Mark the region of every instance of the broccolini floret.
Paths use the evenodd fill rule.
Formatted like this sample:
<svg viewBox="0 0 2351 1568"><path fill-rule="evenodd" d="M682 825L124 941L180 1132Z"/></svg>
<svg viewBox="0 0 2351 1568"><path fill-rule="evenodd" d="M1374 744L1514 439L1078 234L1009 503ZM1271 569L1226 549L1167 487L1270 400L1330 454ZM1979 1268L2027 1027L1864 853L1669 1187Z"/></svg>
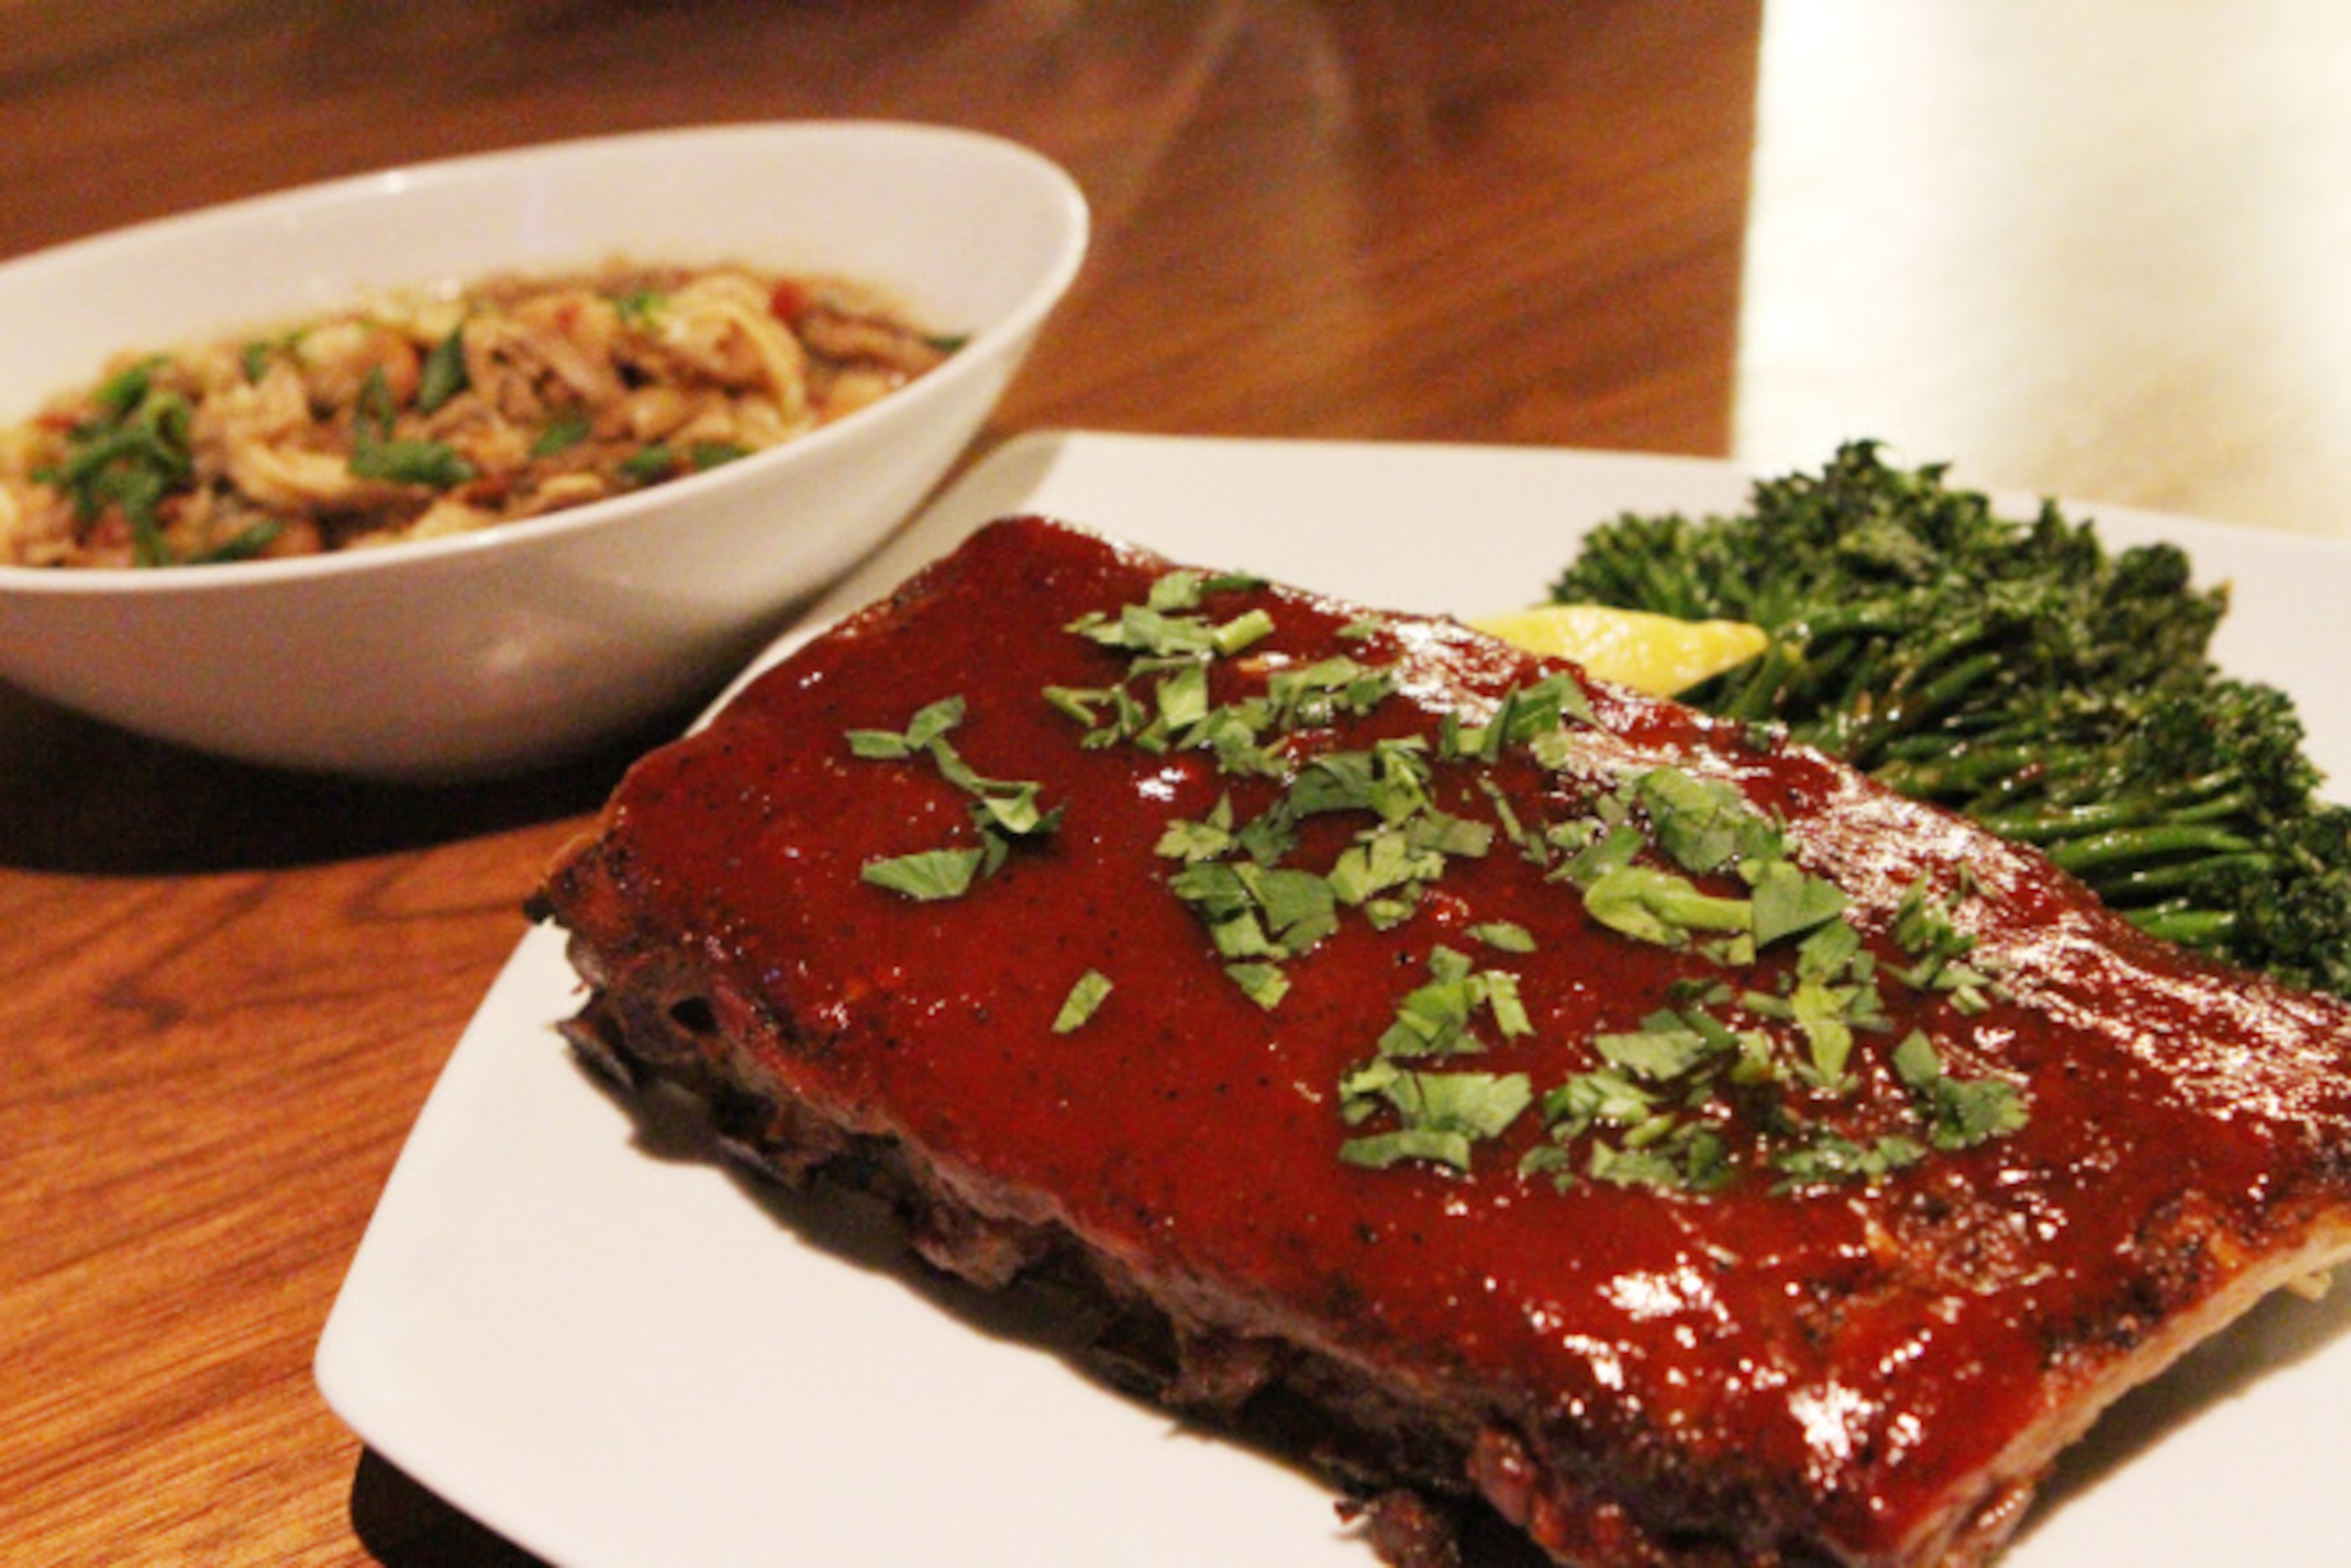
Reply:
<svg viewBox="0 0 2351 1568"><path fill-rule="evenodd" d="M1551 589L1552 599L1754 622L1771 635L1765 653L1684 696L1722 715L1774 722L1902 791L1968 815L2002 836L2039 846L2128 918L2153 932L2296 983L2351 994L2351 811L2323 802L2291 700L2277 690L2225 677L2208 656L2226 592L2195 587L2185 554L2162 544L2114 551L2050 503L2028 521L2001 517L1984 495L1946 484L1940 465L1907 471L1886 464L1874 442L1853 442L1820 472L1760 482L1747 511L1731 516L1625 515L1595 530Z"/></svg>

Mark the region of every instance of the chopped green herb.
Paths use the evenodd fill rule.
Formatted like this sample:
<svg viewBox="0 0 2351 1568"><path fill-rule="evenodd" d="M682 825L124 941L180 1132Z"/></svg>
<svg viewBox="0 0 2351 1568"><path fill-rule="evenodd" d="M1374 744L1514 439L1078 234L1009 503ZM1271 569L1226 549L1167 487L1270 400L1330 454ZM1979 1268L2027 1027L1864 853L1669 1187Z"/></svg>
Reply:
<svg viewBox="0 0 2351 1568"><path fill-rule="evenodd" d="M884 760L909 757L923 752L962 722L967 711L966 700L958 694L932 701L917 711L903 731L890 732L867 729L852 730L847 733L853 753L860 757Z"/></svg>
<svg viewBox="0 0 2351 1568"><path fill-rule="evenodd" d="M1556 1139L1565 1140L1583 1136L1595 1127L1633 1127L1647 1122L1655 1113L1658 1096L1617 1070L1604 1068L1573 1075L1545 1094L1541 1102L1541 1116Z"/></svg>
<svg viewBox="0 0 2351 1568"><path fill-rule="evenodd" d="M1754 937L1759 946L1767 946L1788 936L1806 931L1837 919L1850 903L1847 895L1834 884L1806 873L1786 860L1772 860L1763 867L1752 892Z"/></svg>
<svg viewBox="0 0 2351 1568"><path fill-rule="evenodd" d="M1924 879L1913 882L1906 890L1896 914L1895 937L1905 951L1919 959L1945 959L1959 957L1972 950L1976 940L1957 928L1952 918L1958 897L1940 898L1931 896Z"/></svg>
<svg viewBox="0 0 2351 1568"><path fill-rule="evenodd" d="M1427 1072L1390 1068L1354 1078L1342 1088L1360 1115L1371 1095L1385 1101L1401 1125L1395 1130L1350 1139L1341 1146L1340 1157L1350 1163L1381 1168L1408 1160L1422 1160L1467 1173L1471 1168L1474 1144L1500 1136L1533 1101L1532 1088L1526 1075L1451 1071Z"/></svg>
<svg viewBox="0 0 2351 1568"><path fill-rule="evenodd" d="M1753 918L1750 901L1703 894L1683 877L1639 866L1624 866L1604 872L1583 888L1585 909L1597 922L1638 940L1669 947L1687 947L1694 931L1732 932L1750 929Z"/></svg>
<svg viewBox="0 0 2351 1568"><path fill-rule="evenodd" d="M1084 1025L1093 1015L1113 990L1113 981L1097 969L1088 969L1073 984L1064 1000L1051 1026L1054 1033L1069 1033Z"/></svg>
<svg viewBox="0 0 2351 1568"><path fill-rule="evenodd" d="M1158 722L1171 731L1180 730L1205 721L1209 710L1207 666L1199 663L1185 663L1163 676L1155 687L1155 703Z"/></svg>
<svg viewBox="0 0 2351 1568"><path fill-rule="evenodd" d="M1352 909L1362 907L1381 894L1428 881L1443 874L1444 857L1431 848L1415 846L1413 836L1399 826L1376 829L1342 851L1328 877L1338 899Z"/></svg>
<svg viewBox="0 0 2351 1568"><path fill-rule="evenodd" d="M1486 1002L1498 1032L1506 1038L1522 1037L1535 1033L1531 1018L1524 1004L1517 973L1504 971L1485 971L1481 975L1486 986Z"/></svg>
<svg viewBox="0 0 2351 1568"><path fill-rule="evenodd" d="M1880 1136L1866 1146L1831 1131L1815 1130L1807 1141L1775 1153L1771 1163L1784 1178L1774 1190L1792 1191L1812 1187L1835 1186L1879 1180L1924 1158L1926 1150L1914 1140L1897 1134Z"/></svg>
<svg viewBox="0 0 2351 1568"><path fill-rule="evenodd" d="M1408 1161L1416 1160L1443 1166L1466 1173L1471 1168L1473 1149L1469 1137L1457 1130L1431 1127L1414 1127L1348 1139L1338 1147L1339 1158L1347 1163L1370 1168L1385 1168Z"/></svg>
<svg viewBox="0 0 2351 1568"><path fill-rule="evenodd" d="M1275 628L1271 616L1262 608L1252 608L1217 627L1212 634L1215 652L1225 657L1231 657L1271 635Z"/></svg>
<svg viewBox="0 0 2351 1568"><path fill-rule="evenodd" d="M1953 1150L1972 1147L1990 1139L2022 1128L2028 1117L2022 1092L2004 1080L1991 1078L1962 1080L1944 1077L1933 1096L1932 1139L1938 1149Z"/></svg>
<svg viewBox="0 0 2351 1568"><path fill-rule="evenodd" d="M1593 716L1588 697L1580 686L1563 673L1553 673L1528 686L1506 691L1485 724L1470 727L1450 713L1440 731L1440 751L1448 760L1495 763L1510 745L1531 745L1543 751L1542 742L1562 732L1569 716L1588 722ZM1560 758L1550 757L1548 764L1555 766Z"/></svg>
<svg viewBox="0 0 2351 1568"><path fill-rule="evenodd" d="M639 289L614 296L612 301L623 324L633 328L643 329L653 326L667 304L667 294L662 290Z"/></svg>
<svg viewBox="0 0 2351 1568"><path fill-rule="evenodd" d="M447 333L425 356L421 368L414 406L420 413L434 413L470 385L464 348L462 325Z"/></svg>
<svg viewBox="0 0 2351 1568"><path fill-rule="evenodd" d="M1896 1049L1891 1061L1898 1078L1918 1096L1928 1119L1931 1140L1938 1150L1953 1151L1970 1147L2022 1128L2028 1117L2022 1093L2012 1084L1992 1077L1961 1081L1945 1075L1938 1054L1922 1032L1912 1032Z"/></svg>
<svg viewBox="0 0 2351 1568"><path fill-rule="evenodd" d="M1105 647L1156 658L1201 656L1215 651L1215 632L1201 618L1169 614L1146 604L1128 604L1113 618L1094 612L1071 623L1068 628Z"/></svg>
<svg viewBox="0 0 2351 1568"><path fill-rule="evenodd" d="M852 755L875 762L927 758L941 777L971 798L971 815L982 839L977 848L947 847L866 865L865 880L923 900L962 896L978 877L994 874L1007 860L1010 840L1040 836L1057 830L1063 809L1040 807L1041 785L1036 782L987 778L974 771L946 737L963 722L967 709L961 696L951 696L928 703L916 711L904 730L852 729L845 733Z"/></svg>
<svg viewBox="0 0 2351 1568"><path fill-rule="evenodd" d="M1585 831L1598 825L1577 823L1552 829L1545 837L1557 848L1573 852L1559 874L1562 879L1587 889L1611 874L1630 867L1646 847L1646 839L1638 828L1626 825L1607 829L1604 833Z"/></svg>
<svg viewBox="0 0 2351 1568"><path fill-rule="evenodd" d="M574 449L587 441L593 432L593 422L582 414L569 414L551 419L542 430L530 449L532 457L549 457Z"/></svg>
<svg viewBox="0 0 2351 1568"><path fill-rule="evenodd" d="M1637 1079L1658 1083L1683 1077L1719 1052L1717 1041L1669 1014L1662 1020L1653 1020L1638 1032L1604 1033L1595 1036L1593 1044L1604 1060Z"/></svg>
<svg viewBox="0 0 2351 1568"><path fill-rule="evenodd" d="M621 462L618 466L623 476L639 485L651 484L674 476L678 467L678 456L667 443L654 442L644 446Z"/></svg>
<svg viewBox="0 0 2351 1568"><path fill-rule="evenodd" d="M1342 714L1360 715L1370 711L1391 693L1393 678L1387 670L1366 667L1343 654L1310 665L1276 670L1269 679L1267 692L1273 722L1285 730L1327 726Z"/></svg>
<svg viewBox="0 0 2351 1568"><path fill-rule="evenodd" d="M1528 1034L1533 1027L1519 994L1517 977L1506 971L1475 970L1469 958L1457 950L1438 945L1428 959L1429 980L1405 994L1396 1005L1394 1020L1379 1039L1376 1049L1381 1056L1408 1058L1475 1053L1485 1048L1471 1032L1480 1010L1493 1019L1496 1030L1506 1037Z"/></svg>
<svg viewBox="0 0 2351 1568"><path fill-rule="evenodd" d="M1213 708L1182 737L1180 743L1188 749L1207 749L1215 754L1218 771L1228 775L1273 777L1282 773L1281 763L1274 752L1260 742L1259 705L1247 703Z"/></svg>
<svg viewBox="0 0 2351 1568"><path fill-rule="evenodd" d="M1521 954L1536 951L1535 939L1526 928L1514 922L1498 920L1477 923L1468 928L1468 934L1484 943L1499 950Z"/></svg>
<svg viewBox="0 0 2351 1568"><path fill-rule="evenodd" d="M1276 1007L1290 989L1290 981L1277 964L1264 962L1239 962L1225 965L1225 973L1250 1000L1270 1012Z"/></svg>
<svg viewBox="0 0 2351 1568"><path fill-rule="evenodd" d="M1154 849L1157 856L1190 862L1217 859L1231 852L1235 841L1228 826L1219 826L1212 820L1168 822ZM1219 802L1229 815L1229 799Z"/></svg>
<svg viewBox="0 0 2351 1568"><path fill-rule="evenodd" d="M1701 1123L1665 1123L1661 1119L1646 1125L1659 1134L1648 1142L1614 1147L1604 1142L1593 1144L1586 1172L1593 1179L1616 1185L1693 1191L1711 1190L1726 1183L1733 1173L1719 1135Z"/></svg>
<svg viewBox="0 0 2351 1568"><path fill-rule="evenodd" d="M355 447L349 462L350 471L358 477L399 483L414 483L436 489L451 489L475 477L477 471L447 442L430 440L385 440L365 441Z"/></svg>
<svg viewBox="0 0 2351 1568"><path fill-rule="evenodd" d="M926 902L957 898L967 892L980 870L985 852L979 848L939 848L865 862L861 872L863 881L918 901Z"/></svg>
<svg viewBox="0 0 2351 1568"><path fill-rule="evenodd" d="M142 566L172 565L175 558L163 535L161 510L165 498L187 489L194 476L189 429L193 412L184 396L156 385L155 374L171 361L157 355L137 362L110 378L93 396L99 416L74 427L60 462L37 471L31 476L70 498L80 518L96 518L110 506L119 508L131 533L136 561Z"/></svg>
<svg viewBox="0 0 2351 1568"><path fill-rule="evenodd" d="M1855 1039L1845 1014L1852 992L1813 979L1800 980L1790 1000L1794 1021L1806 1041L1813 1079L1823 1087L1839 1091L1849 1084L1845 1072Z"/></svg>
<svg viewBox="0 0 2351 1568"><path fill-rule="evenodd" d="M1833 981L1844 978L1865 979L1874 970L1874 961L1863 946L1859 932L1846 921L1830 918L1812 930L1797 947L1797 971L1800 977ZM1764 919L1764 894L1760 886L1756 896L1759 933ZM1844 906L1842 893L1837 894L1840 913Z"/></svg>
<svg viewBox="0 0 2351 1568"><path fill-rule="evenodd" d="M1781 854L1779 830L1749 804L1735 785L1726 781L1702 779L1680 768L1662 767L1650 770L1633 781L1636 797L1649 812L1659 847L1684 870L1700 874L1720 870L1742 860L1766 860Z"/></svg>
<svg viewBox="0 0 2351 1568"><path fill-rule="evenodd" d="M193 565L224 563L254 558L284 532L285 523L277 518L266 518L251 524L228 539L185 556L185 563Z"/></svg>

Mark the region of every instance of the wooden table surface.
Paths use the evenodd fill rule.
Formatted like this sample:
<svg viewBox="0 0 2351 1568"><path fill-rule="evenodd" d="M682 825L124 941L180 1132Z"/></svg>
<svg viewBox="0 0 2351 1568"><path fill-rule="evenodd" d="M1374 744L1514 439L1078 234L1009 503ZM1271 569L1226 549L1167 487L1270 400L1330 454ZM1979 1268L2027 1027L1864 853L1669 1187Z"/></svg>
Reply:
<svg viewBox="0 0 2351 1568"><path fill-rule="evenodd" d="M0 256L292 182L533 140L703 120L862 115L957 122L1018 137L1063 162L1089 192L1098 226L1086 270L982 441L1040 427L1631 448L1812 465L1847 435L1880 435L1972 481L2351 535L2351 186L2338 173L2351 138L2351 29L2334 0L2151 8L2109 0L1789 4L1549 0L1216 0L1164 7L1080 0L630 6L609 0L195 0L150 6L0 0ZM518 908L540 865L608 790L633 746L542 777L430 792L281 775L183 753L0 690L0 1559L12 1563L499 1563L525 1560L367 1454L321 1404L308 1372L317 1334L404 1135L467 1017L525 927Z"/></svg>

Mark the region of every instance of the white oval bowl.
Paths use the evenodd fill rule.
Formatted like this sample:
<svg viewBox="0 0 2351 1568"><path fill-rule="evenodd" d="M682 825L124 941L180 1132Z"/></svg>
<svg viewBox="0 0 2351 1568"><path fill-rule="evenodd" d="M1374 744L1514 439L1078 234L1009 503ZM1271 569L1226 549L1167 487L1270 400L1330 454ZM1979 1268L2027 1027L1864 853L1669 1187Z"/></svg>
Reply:
<svg viewBox="0 0 2351 1568"><path fill-rule="evenodd" d="M708 472L564 513L432 541L286 560L151 569L0 568L0 679L151 736L259 763L389 779L451 780L507 774L575 756L716 687L768 639L793 604L846 569L917 504L977 431L1081 265L1089 234L1085 200L1064 171L1026 148L970 131L884 122L792 122L689 129L545 145L339 180L126 229L0 264L0 420L24 419L54 393L93 381L112 353L182 345L340 306L364 292L631 259L838 273L881 287L932 328L969 337L933 372L832 425Z"/></svg>

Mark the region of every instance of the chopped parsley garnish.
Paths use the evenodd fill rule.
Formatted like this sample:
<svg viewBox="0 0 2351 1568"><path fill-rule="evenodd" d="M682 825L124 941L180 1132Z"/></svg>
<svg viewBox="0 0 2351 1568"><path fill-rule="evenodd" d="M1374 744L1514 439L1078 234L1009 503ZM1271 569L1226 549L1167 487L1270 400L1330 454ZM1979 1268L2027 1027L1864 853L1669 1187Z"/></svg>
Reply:
<svg viewBox="0 0 2351 1568"><path fill-rule="evenodd" d="M1402 997L1373 1057L1346 1072L1340 1083L1342 1115L1351 1127L1384 1116L1393 1126L1348 1139L1339 1152L1349 1162L1380 1168L1407 1160L1426 1160L1464 1172L1470 1170L1476 1145L1501 1136L1535 1101L1532 1081L1528 1075L1407 1064L1482 1053L1488 1047L1476 1033L1481 1018L1506 1040L1533 1033L1512 972L1477 970L1466 955L1441 945L1429 954L1427 981Z"/></svg>
<svg viewBox="0 0 2351 1568"><path fill-rule="evenodd" d="M1913 1032L1896 1048L1891 1061L1897 1075L1918 1097L1927 1117L1934 1147L1947 1151L1971 1147L2022 1127L2027 1114L2022 1092L2013 1084L1993 1077L1963 1080L1946 1075L1935 1048L1923 1033Z"/></svg>
<svg viewBox="0 0 2351 1568"><path fill-rule="evenodd" d="M1843 931L1851 928L1833 924L1851 902L1845 893L1832 883L1807 874L1787 860L1774 859L1766 864L1756 879L1751 898L1753 934L1758 946L1769 946L1789 936L1818 929Z"/></svg>
<svg viewBox="0 0 2351 1568"><path fill-rule="evenodd" d="M1290 989L1290 981L1279 965L1261 961L1227 963L1224 972L1248 998L1267 1011L1274 1010Z"/></svg>
<svg viewBox="0 0 2351 1568"><path fill-rule="evenodd" d="M1440 730L1440 752L1448 759L1494 763L1510 747L1523 744L1533 749L1538 763L1555 767L1564 759L1556 743L1564 734L1568 717L1588 723L1593 716L1588 697L1571 678L1561 672L1506 693L1484 724L1466 725L1458 714L1447 714Z"/></svg>
<svg viewBox="0 0 2351 1568"><path fill-rule="evenodd" d="M917 711L904 730L895 732L864 729L848 731L847 738L853 754L863 758L892 760L915 756L962 722L967 710L965 699L958 694L933 701Z"/></svg>
<svg viewBox="0 0 2351 1568"><path fill-rule="evenodd" d="M1782 836L1777 826L1754 809L1734 785L1725 780L1702 778L1680 768L1656 766L1632 779L1632 798L1647 812L1659 849L1683 869L1694 874L1712 873L1740 865L1777 863L1783 847Z"/></svg>
<svg viewBox="0 0 2351 1568"><path fill-rule="evenodd" d="M1040 804L1042 784L1033 781L995 779L978 774L946 738L967 716L966 701L958 695L935 701L917 711L903 730L853 729L845 736L852 756L870 761L927 760L941 777L970 797L969 814L981 839L977 846L949 846L867 861L861 871L865 881L920 902L961 898L980 878L998 870L1008 857L1011 842L1048 836L1059 826L1063 808L1044 809Z"/></svg>
<svg viewBox="0 0 2351 1568"><path fill-rule="evenodd" d="M1168 879L1169 890L1192 908L1206 927L1217 954L1226 960L1285 960L1303 953L1336 928L1335 903L1328 881L1311 873L1289 868L1264 868L1249 860L1235 862L1201 860L1188 864Z"/></svg>
<svg viewBox="0 0 2351 1568"><path fill-rule="evenodd" d="M1532 1027L1519 993L1517 977L1509 971L1474 970L1470 960L1455 949L1440 946L1432 950L1428 961L1429 979L1405 996L1396 1006L1394 1021L1377 1042L1380 1054L1388 1057L1412 1057L1474 1053L1485 1048L1471 1031L1480 1012L1489 1016L1497 1032L1509 1038L1531 1033Z"/></svg>
<svg viewBox="0 0 2351 1568"><path fill-rule="evenodd" d="M1479 711L1440 713L1426 731L1337 745L1341 726L1379 713L1399 690L1395 670L1344 653L1298 664L1260 649L1280 628L1261 605L1218 614L1213 596L1259 582L1179 569L1162 575L1139 600L1070 621L1070 633L1123 659L1123 670L1098 686L1048 686L1041 698L1077 726L1080 747L1201 756L1225 785L1204 815L1167 821L1155 846L1168 892L1189 909L1223 974L1258 1008L1280 1009L1301 964L1355 919L1384 931L1416 919L1456 864L1508 851L1598 927L1664 952L1682 971L1646 1018L1566 1043L1584 1062L1548 1085L1517 1061L1541 1050L1543 1011L1508 961L1538 949L1528 927L1442 900L1462 945L1433 944L1425 975L1397 994L1386 1023L1337 1084L1345 1162L1376 1169L1414 1163L1469 1175L1508 1137L1522 1177L1706 1193L1761 1171L1784 1193L1886 1179L1935 1154L1971 1148L2024 1125L2025 1096L2005 1079L1950 1075L1926 1026L1896 1035L1886 987L1907 987L1914 1016L1939 1006L1964 1018L2005 998L1956 917L1972 887L1912 891L1895 914L1892 959L1865 942L1845 890L1803 867L1803 848L1731 778L1662 764L1579 784L1579 731L1593 718L1589 697L1569 674L1554 672L1499 694ZM982 842L871 863L866 876L914 898L956 897L1002 862L1008 842L1054 827L1033 784L979 777L946 740L965 714L954 698L919 711L904 730L852 732L858 756L929 762L969 795ZM1055 1032L1082 1028L1111 990L1106 976L1089 969L1061 1003ZM1505 763L1552 777L1536 795L1513 795L1497 780ZM1343 640L1369 641L1384 624L1374 618L1344 629ZM1303 864L1302 844L1325 846L1326 863Z"/></svg>
<svg viewBox="0 0 2351 1568"><path fill-rule="evenodd" d="M1913 1139L1899 1134L1882 1135L1865 1144L1827 1129L1813 1129L1800 1141L1773 1153L1771 1164L1783 1178L1774 1190L1790 1191L1878 1180L1923 1159L1927 1151Z"/></svg>
<svg viewBox="0 0 2351 1568"><path fill-rule="evenodd" d="M1368 1116L1374 1101L1385 1103L1400 1125L1390 1130L1353 1137L1340 1146L1339 1158L1351 1163L1381 1168L1406 1159L1428 1160L1464 1172L1470 1170L1476 1144L1500 1136L1532 1101L1532 1089L1528 1075L1466 1071L1421 1071L1399 1067L1382 1058L1356 1071L1343 1086L1349 1106Z"/></svg>
<svg viewBox="0 0 2351 1568"><path fill-rule="evenodd" d="M1064 999L1051 1027L1054 1033L1069 1033L1083 1026L1093 1015L1113 990L1113 981L1099 970L1088 969L1073 984Z"/></svg>
<svg viewBox="0 0 2351 1568"><path fill-rule="evenodd" d="M1468 928L1468 934L1484 943L1499 950L1515 953L1531 953L1536 950L1536 940L1526 928L1514 922L1499 920L1477 923Z"/></svg>
<svg viewBox="0 0 2351 1568"><path fill-rule="evenodd" d="M921 903L961 898L967 892L981 869L985 852L979 848L939 848L869 861L861 868L863 880Z"/></svg>
<svg viewBox="0 0 2351 1568"><path fill-rule="evenodd" d="M1687 947L1695 932L1751 932L1754 916L1750 899L1704 894L1686 877L1650 867L1626 865L1608 867L1583 888L1584 907L1594 920L1625 936L1667 947Z"/></svg>

